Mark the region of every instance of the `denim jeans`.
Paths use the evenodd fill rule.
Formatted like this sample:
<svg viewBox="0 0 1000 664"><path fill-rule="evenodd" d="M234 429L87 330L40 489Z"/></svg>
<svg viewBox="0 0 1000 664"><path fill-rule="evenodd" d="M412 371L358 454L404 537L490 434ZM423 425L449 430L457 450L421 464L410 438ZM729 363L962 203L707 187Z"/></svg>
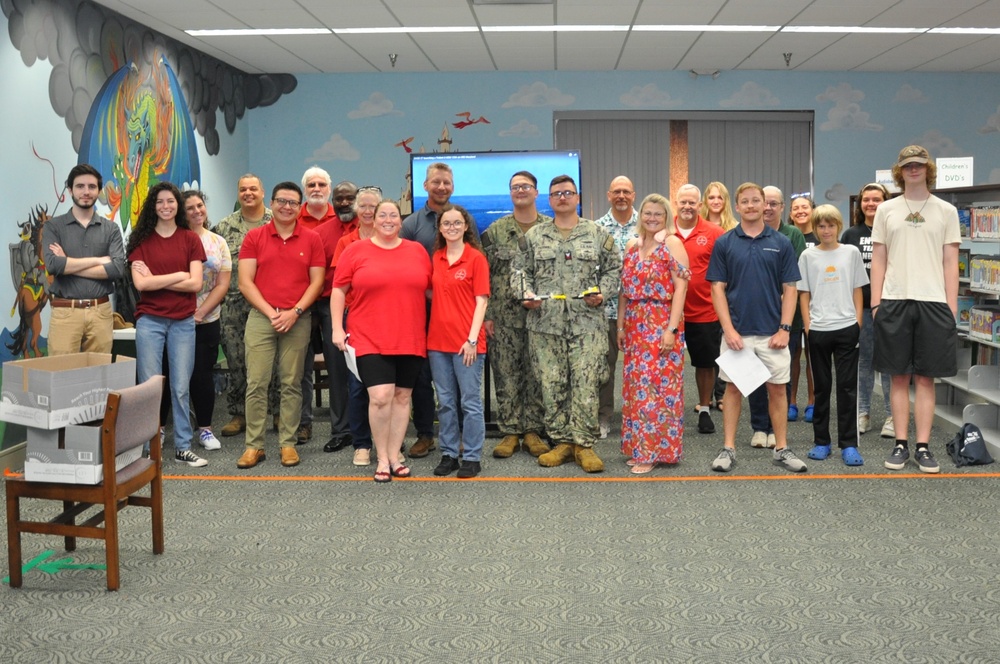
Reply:
<svg viewBox="0 0 1000 664"><path fill-rule="evenodd" d="M184 319L178 320L147 314L140 317L136 323L137 376L140 383L163 372L162 361L165 347L169 365L170 391L173 414L173 437L175 451L180 452L190 449L193 435L190 417L190 402L189 387L195 359L195 324L193 315Z"/></svg>
<svg viewBox="0 0 1000 664"><path fill-rule="evenodd" d="M767 390L767 384L765 383L756 388L748 397L748 403L750 411L750 416L751 428L753 432L761 431L769 434L773 433L773 427L770 419L769 410L769 400Z"/></svg>
<svg viewBox="0 0 1000 664"><path fill-rule="evenodd" d="M875 375L873 367L874 343L874 330L872 313L871 309L867 308L863 310L862 324L859 345L858 391L858 414L870 413L871 397L873 390ZM887 374L881 373L881 384L884 397L885 417L891 417L890 395L891 377Z"/></svg>
<svg viewBox="0 0 1000 664"><path fill-rule="evenodd" d="M350 431L348 420L348 372L344 355L332 343L332 322L329 298L319 298L311 308L314 319L317 323L322 340L322 351L327 371L329 387L331 426L331 438L347 435ZM313 420L312 405L314 377L314 352L310 349L307 353L302 382L302 390L303 398L300 425L311 424Z"/></svg>
<svg viewBox="0 0 1000 664"><path fill-rule="evenodd" d="M429 351L428 358L438 398L439 437L442 453L457 459L459 455L459 443L461 438L463 452L461 458L467 461L480 461L485 437L485 427L481 391L484 355L479 353L471 366L464 366L461 354Z"/></svg>

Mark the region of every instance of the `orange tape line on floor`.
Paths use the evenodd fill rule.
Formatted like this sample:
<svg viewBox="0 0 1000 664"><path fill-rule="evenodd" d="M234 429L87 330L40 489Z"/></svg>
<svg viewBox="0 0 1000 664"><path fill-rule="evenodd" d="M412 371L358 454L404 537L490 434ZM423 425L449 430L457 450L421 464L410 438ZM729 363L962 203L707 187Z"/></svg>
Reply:
<svg viewBox="0 0 1000 664"><path fill-rule="evenodd" d="M922 473L894 473L886 474L846 475L824 474L806 474L763 476L720 475L704 476L608 477L563 477L555 478L533 477L480 477L468 479L461 479L454 477L424 477L394 478L398 482L527 482L550 483L583 482L613 483L620 482L682 482L705 481L752 481L761 480L770 481L841 480L938 478L967 479L1000 478L1000 473L942 473L934 475ZM214 475L163 475L165 480L232 481L301 481L372 482L371 476L264 476Z"/></svg>

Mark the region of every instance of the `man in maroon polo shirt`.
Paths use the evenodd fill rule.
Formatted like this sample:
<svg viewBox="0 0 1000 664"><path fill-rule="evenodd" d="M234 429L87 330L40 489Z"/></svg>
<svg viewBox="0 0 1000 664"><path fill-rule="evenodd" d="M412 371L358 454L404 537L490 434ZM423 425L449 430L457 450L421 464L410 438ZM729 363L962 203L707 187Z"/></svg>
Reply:
<svg viewBox="0 0 1000 664"><path fill-rule="evenodd" d="M303 196L300 186L293 182L282 182L274 187L271 203L273 221L246 233L239 255L239 289L252 308L247 319L244 341L247 372L246 413L246 450L237 463L238 468L252 468L265 459L264 438L267 404L267 391L275 359L278 366L280 390L280 414L279 439L282 466L294 466L300 462L295 448L297 427L301 409L301 378L311 330L311 315L308 310L322 290L325 271L325 259L322 242L316 233L299 225L297 219Z"/></svg>

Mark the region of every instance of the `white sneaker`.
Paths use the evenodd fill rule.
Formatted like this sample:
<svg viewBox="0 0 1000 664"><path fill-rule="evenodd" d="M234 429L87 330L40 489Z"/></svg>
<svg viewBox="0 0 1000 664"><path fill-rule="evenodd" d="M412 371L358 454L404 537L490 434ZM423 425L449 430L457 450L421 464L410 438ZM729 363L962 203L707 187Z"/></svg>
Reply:
<svg viewBox="0 0 1000 664"><path fill-rule="evenodd" d="M211 429L201 429L199 438L199 442L205 450L217 450L221 449L221 443L214 435Z"/></svg>
<svg viewBox="0 0 1000 664"><path fill-rule="evenodd" d="M776 447L776 439L774 434L772 433L767 435L766 447L772 449Z"/></svg>
<svg viewBox="0 0 1000 664"><path fill-rule="evenodd" d="M859 434L863 434L867 432L871 428L871 424L870 417L868 413L861 413L858 418L858 430Z"/></svg>
<svg viewBox="0 0 1000 664"><path fill-rule="evenodd" d="M885 421L881 430L880 436L883 438L896 439L895 431L892 416L889 416Z"/></svg>
<svg viewBox="0 0 1000 664"><path fill-rule="evenodd" d="M189 450L175 452L175 461L178 463L185 463L192 467L203 467L208 465L208 461L199 457Z"/></svg>
<svg viewBox="0 0 1000 664"><path fill-rule="evenodd" d="M602 423L599 425L600 433L600 439L607 439L610 432L610 424L606 423Z"/></svg>
<svg viewBox="0 0 1000 664"><path fill-rule="evenodd" d="M763 448L767 447L768 436L765 432L761 431L754 431L750 443L751 447L756 448Z"/></svg>

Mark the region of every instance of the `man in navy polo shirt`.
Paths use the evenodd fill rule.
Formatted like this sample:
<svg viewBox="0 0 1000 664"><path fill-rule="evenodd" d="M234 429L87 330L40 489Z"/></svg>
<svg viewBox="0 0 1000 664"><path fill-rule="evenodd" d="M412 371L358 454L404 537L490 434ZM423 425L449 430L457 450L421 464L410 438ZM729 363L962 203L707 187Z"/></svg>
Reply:
<svg viewBox="0 0 1000 664"><path fill-rule="evenodd" d="M766 384L776 444L773 453L773 463L793 472L805 472L806 466L787 446L787 398L784 388L790 377L789 335L797 297L796 284L800 276L794 249L788 239L765 224L763 218L765 199L763 189L755 183L744 183L736 191L736 207L741 219L740 225L718 239L712 253L706 277L712 285L712 300L723 331L720 353L750 348L769 370L771 377ZM723 403L724 447L711 466L714 471L727 472L735 465L735 442L742 399L739 390L722 371L719 376L728 383Z"/></svg>

